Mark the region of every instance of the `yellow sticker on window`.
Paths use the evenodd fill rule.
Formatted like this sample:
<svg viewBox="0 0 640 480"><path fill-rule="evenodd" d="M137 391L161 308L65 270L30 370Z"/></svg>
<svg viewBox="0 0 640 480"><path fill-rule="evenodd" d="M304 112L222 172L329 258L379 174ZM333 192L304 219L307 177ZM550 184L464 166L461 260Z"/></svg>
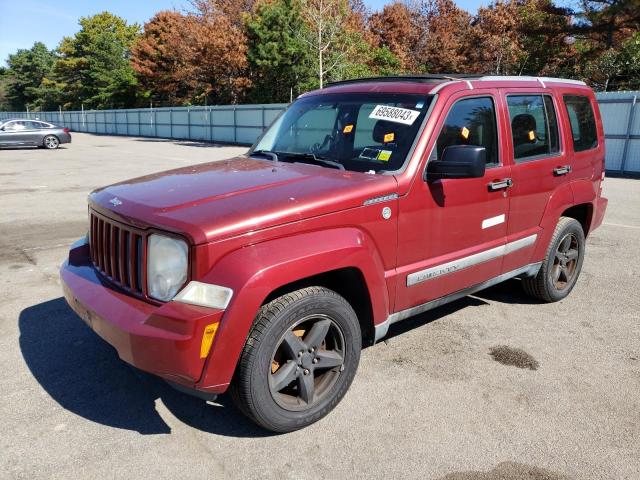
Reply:
<svg viewBox="0 0 640 480"><path fill-rule="evenodd" d="M384 135L383 140L384 144L385 143L393 142L395 138L395 134L392 132L393 133L388 133Z"/></svg>
<svg viewBox="0 0 640 480"><path fill-rule="evenodd" d="M381 150L377 158L377 160L382 161L387 161L390 159L392 152L392 151L385 150Z"/></svg>
<svg viewBox="0 0 640 480"><path fill-rule="evenodd" d="M529 131L528 136L528 137L530 141L534 141L536 137L535 138L535 133L532 129L532 131Z"/></svg>
<svg viewBox="0 0 640 480"><path fill-rule="evenodd" d="M466 127L463 127L461 131L461 134L464 139L467 140L469 136L470 132Z"/></svg>
<svg viewBox="0 0 640 480"><path fill-rule="evenodd" d="M349 124L345 126L343 130L343 133L348 134L346 133L351 133L353 129L353 124Z"/></svg>

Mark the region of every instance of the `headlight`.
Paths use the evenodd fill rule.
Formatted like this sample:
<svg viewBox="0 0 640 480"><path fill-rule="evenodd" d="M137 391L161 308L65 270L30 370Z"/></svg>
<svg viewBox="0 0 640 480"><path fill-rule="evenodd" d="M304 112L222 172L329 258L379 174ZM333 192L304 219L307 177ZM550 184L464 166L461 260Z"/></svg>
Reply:
<svg viewBox="0 0 640 480"><path fill-rule="evenodd" d="M151 297L163 301L171 300L185 282L187 278L188 264L188 247L185 241L156 234L152 234L148 238L147 269L147 280L148 292Z"/></svg>

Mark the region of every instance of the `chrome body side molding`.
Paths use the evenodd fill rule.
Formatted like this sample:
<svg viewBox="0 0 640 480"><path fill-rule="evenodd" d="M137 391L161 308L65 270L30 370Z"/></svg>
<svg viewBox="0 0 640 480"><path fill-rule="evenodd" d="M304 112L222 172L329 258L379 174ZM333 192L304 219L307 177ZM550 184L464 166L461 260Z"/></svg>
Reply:
<svg viewBox="0 0 640 480"><path fill-rule="evenodd" d="M537 234L534 234L527 237L487 250L462 258L412 273L407 276L406 283L407 287L444 275L452 273L495 259L531 245L536 242Z"/></svg>
<svg viewBox="0 0 640 480"><path fill-rule="evenodd" d="M543 262L537 262L500 275L481 283L420 305L391 314L385 321L375 326L375 338L374 343L386 336L390 325L400 321L443 305L502 282L511 278L520 276L529 277L536 276Z"/></svg>
<svg viewBox="0 0 640 480"><path fill-rule="evenodd" d="M396 193L392 193L387 195L371 198L364 201L363 204L365 206L389 201L397 199L400 196Z"/></svg>

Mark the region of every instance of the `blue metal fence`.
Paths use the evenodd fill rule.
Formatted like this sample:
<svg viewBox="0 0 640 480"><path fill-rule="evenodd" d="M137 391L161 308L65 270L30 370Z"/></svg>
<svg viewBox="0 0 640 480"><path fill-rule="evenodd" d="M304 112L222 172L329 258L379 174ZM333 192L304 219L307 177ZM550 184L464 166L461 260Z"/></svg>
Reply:
<svg viewBox="0 0 640 480"><path fill-rule="evenodd" d="M260 104L254 105L179 107L136 109L41 112L0 112L0 120L11 118L25 118L38 119L70 128L72 131L102 134L168 138L248 145L252 144L286 106L286 104Z"/></svg>
<svg viewBox="0 0 640 480"><path fill-rule="evenodd" d="M0 120L16 117L38 119L69 127L72 131L102 134L168 138L248 145L252 144L286 106L286 104L260 104L254 105L177 107L135 109L44 112L0 112ZM640 92L608 92L597 94L604 125L607 152L606 167L609 172L639 174L640 167Z"/></svg>
<svg viewBox="0 0 640 480"><path fill-rule="evenodd" d="M639 109L640 91L630 92L606 92L596 94L601 112L605 132L606 154L606 169L610 172L625 174L640 174L640 114Z"/></svg>

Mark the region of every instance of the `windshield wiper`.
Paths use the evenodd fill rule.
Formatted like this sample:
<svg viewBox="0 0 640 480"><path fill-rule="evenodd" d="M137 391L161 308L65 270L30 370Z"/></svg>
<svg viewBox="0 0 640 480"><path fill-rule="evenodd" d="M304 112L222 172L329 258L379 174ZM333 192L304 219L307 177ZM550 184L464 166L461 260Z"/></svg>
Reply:
<svg viewBox="0 0 640 480"><path fill-rule="evenodd" d="M255 150L249 154L249 156L258 155L266 156L267 157L274 161L279 161L278 155L274 152L266 150Z"/></svg>
<svg viewBox="0 0 640 480"><path fill-rule="evenodd" d="M324 165L341 170L345 170L345 167L341 163L326 159L322 157L318 157L312 153L300 153L286 152L281 154L282 156L291 158L299 160L303 162L319 164Z"/></svg>

